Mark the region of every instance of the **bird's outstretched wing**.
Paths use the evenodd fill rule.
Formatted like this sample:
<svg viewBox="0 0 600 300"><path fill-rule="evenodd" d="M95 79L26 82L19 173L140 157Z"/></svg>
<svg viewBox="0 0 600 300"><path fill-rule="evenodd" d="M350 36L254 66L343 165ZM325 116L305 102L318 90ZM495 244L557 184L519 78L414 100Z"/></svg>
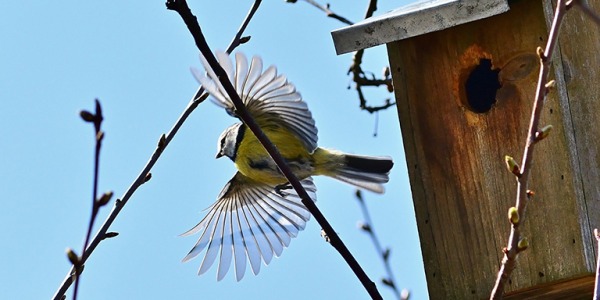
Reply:
<svg viewBox="0 0 600 300"><path fill-rule="evenodd" d="M227 73L229 78L249 112L262 127L269 122L276 122L279 126L284 126L296 134L310 152L316 149L318 137L314 119L306 104L292 83L288 82L286 76L277 73L276 67L272 66L263 71L263 63L260 57L254 56L249 63L244 54L239 52L235 54L235 66L228 54L222 52L216 52L216 56L220 64ZM233 103L220 83L216 75L210 67L205 58L201 55L201 60L207 72L207 76L193 69L194 76L212 96L213 102L226 109L230 115L236 116Z"/></svg>
<svg viewBox="0 0 600 300"><path fill-rule="evenodd" d="M274 255L278 257L284 248L289 245L291 238L296 237L299 231L304 229L306 222L310 219L310 214L302 203L300 198L291 186L274 186L256 182L238 172L226 185L219 196L217 201L210 207L207 215L194 227L182 235L186 236L202 232L196 244L183 260L184 262L192 259L199 255L203 250L207 249L198 272L199 275L205 273L219 256L217 280L221 280L227 273L233 260L237 282L241 280L246 270L246 261L249 261L252 271L255 275L259 273L261 259L267 265ZM316 187L309 176L301 182L311 198L316 200Z"/></svg>

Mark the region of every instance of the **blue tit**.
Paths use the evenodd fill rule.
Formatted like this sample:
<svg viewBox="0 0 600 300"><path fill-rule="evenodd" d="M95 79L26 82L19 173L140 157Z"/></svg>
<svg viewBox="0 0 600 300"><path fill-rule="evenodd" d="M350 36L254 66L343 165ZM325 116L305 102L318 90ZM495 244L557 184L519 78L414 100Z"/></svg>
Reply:
<svg viewBox="0 0 600 300"><path fill-rule="evenodd" d="M304 229L310 215L298 196L254 134L242 123L236 123L225 130L219 138L217 158L227 156L233 161L238 171L222 190L216 202L209 207L208 213L198 224L182 235L201 234L196 244L182 261L189 261L206 249L198 274L204 274L218 258L217 281L225 276L233 261L236 279L241 280L244 275L248 261L253 274L259 274L261 262L268 265L274 256L278 257L298 232ZM254 56L250 61L241 53L236 53L234 62L224 52L217 52L216 56L246 107L264 132L277 148L312 199L316 201L316 188L311 177L315 175L324 175L376 193L384 193L382 184L389 181L388 174L394 163L390 157L381 157L354 155L323 148L317 146L317 128L307 105L291 83L272 66L263 70L263 63L260 57ZM201 56L207 75L194 72L197 79L211 95L213 102L222 107L231 115L235 116L234 105L205 59Z"/></svg>

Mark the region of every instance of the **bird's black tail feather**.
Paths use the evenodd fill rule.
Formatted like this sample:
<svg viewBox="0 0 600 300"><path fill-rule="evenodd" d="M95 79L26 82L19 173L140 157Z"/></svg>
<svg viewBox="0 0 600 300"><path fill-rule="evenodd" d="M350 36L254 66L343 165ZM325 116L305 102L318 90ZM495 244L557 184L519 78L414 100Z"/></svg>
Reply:
<svg viewBox="0 0 600 300"><path fill-rule="evenodd" d="M333 177L339 180L355 186L361 188L377 193L383 193L384 189L383 184L389 182L389 172L393 166L393 160L389 157L366 156L349 154L344 154L344 164Z"/></svg>

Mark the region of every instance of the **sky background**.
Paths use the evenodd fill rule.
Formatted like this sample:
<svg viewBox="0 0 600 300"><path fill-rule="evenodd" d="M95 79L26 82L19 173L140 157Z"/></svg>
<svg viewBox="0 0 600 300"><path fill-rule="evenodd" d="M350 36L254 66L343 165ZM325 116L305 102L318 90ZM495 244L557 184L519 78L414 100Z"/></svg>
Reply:
<svg viewBox="0 0 600 300"><path fill-rule="evenodd" d="M1 1L0 6L0 188L3 198L0 213L0 283L0 299L49 299L70 269L64 250L70 246L80 253L90 214L94 141L92 126L81 121L78 114L81 109L93 110L94 98L99 98L103 107L105 137L101 155L100 192L113 190L119 198L133 181L155 149L158 137L170 129L198 88L189 67L199 68L198 51L178 14L165 9L164 1ZM369 299L365 290L338 253L320 237L320 228L313 218L283 254L255 276L248 270L242 282L235 282L232 270L224 280L217 283L215 266L203 276L195 275L202 259L180 263L198 237L178 237L204 217L202 210L214 202L219 192L236 170L229 159L214 160L218 135L235 120L207 100L193 112L152 170L153 178L136 192L110 229L121 233L118 237L101 243L86 264L80 287L80 299L331 299ZM375 138L376 116L359 110L356 92L347 88L351 82L346 73L353 55L336 56L330 31L344 26L306 3L288 4L280 0L264 2L245 33L253 38L237 50L262 57L266 65L274 64L295 84L312 111L318 127L320 145L352 153L393 156L395 162L385 196L364 192L381 244L391 247L391 264L399 287L411 290L413 300L428 298L398 119L394 108L379 113ZM328 178L317 178L318 206L373 281L379 282L386 272L368 236L357 228L362 216L352 187ZM253 1L198 1L189 1L213 49L225 49ZM332 11L358 22L363 16L368 1L330 1ZM385 47L381 46L368 50L362 67L379 75L388 62ZM369 90L366 95L374 106L393 96L382 88ZM409 2L405 1L380 1L376 16ZM390 288L377 284L384 299L394 299ZM111 208L102 208L97 223L102 223Z"/></svg>

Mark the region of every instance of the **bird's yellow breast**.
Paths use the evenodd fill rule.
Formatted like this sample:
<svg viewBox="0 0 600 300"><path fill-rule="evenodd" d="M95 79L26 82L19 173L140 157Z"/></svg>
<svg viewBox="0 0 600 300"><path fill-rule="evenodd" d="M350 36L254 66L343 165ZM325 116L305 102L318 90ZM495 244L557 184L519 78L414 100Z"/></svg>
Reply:
<svg viewBox="0 0 600 300"><path fill-rule="evenodd" d="M235 161L235 165L242 174L257 181L270 184L281 184L287 181L280 172L275 163L253 133L249 129L244 131L244 135L239 145ZM315 163L310 152L306 148L296 135L283 127L273 125L271 126L263 126L262 130L277 148L296 176L301 179L313 175L315 171Z"/></svg>

